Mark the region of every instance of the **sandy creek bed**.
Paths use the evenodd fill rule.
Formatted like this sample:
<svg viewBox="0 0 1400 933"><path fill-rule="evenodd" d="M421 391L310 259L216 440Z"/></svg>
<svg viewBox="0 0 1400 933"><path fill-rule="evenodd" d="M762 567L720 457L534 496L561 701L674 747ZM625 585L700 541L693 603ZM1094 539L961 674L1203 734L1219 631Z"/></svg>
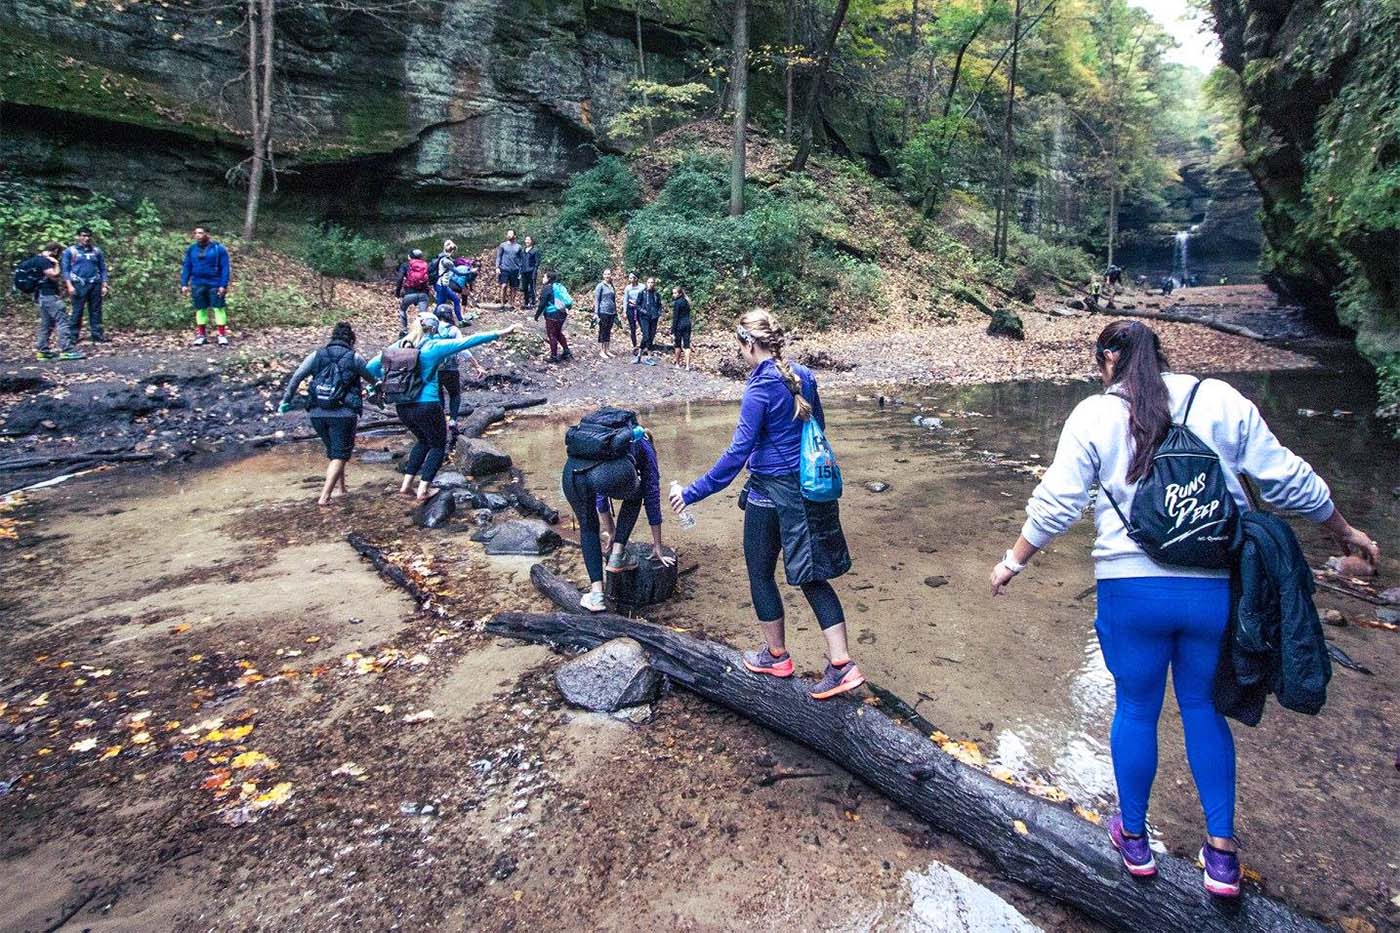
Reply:
<svg viewBox="0 0 1400 933"><path fill-rule="evenodd" d="M1084 929L1084 920L989 873L976 854L927 830L827 762L688 695L665 696L650 723L638 727L563 709L551 685L552 653L475 634L471 624L495 609L543 606L527 585L528 559L488 560L463 532L422 532L408 526L405 507L384 494L389 465L356 465L350 502L320 512L310 503L320 451L303 445L199 471L95 473L36 493L5 514L18 520L19 543L4 550L0 773L7 873L28 880L0 894L0 929L43 929L78 904L72 924L101 929L234 929L591 927L1007 929L1019 921L1005 902L972 885L955 911L945 864L972 875L1044 928ZM1026 383L909 393L905 405L884 410L848 394L827 399L829 427L848 481L842 511L857 566L838 586L865 673L951 736L975 741L991 765L1062 788L1079 804L1107 811L1113 795L1105 741L1113 691L1092 635L1093 597L1087 521L1056 545L1003 601L986 598L985 572L1014 536L1036 465L1047 463L1063 416L1088 386ZM1399 835L1395 771L1400 635L1350 626L1327 634L1375 676L1337 668L1325 714L1309 720L1270 709L1259 730L1240 728L1240 836L1270 891L1327 917L1360 917L1380 928L1397 921L1395 855L1375 843ZM1283 437L1324 472L1350 518L1394 550L1398 535L1396 449L1368 422L1295 413L1348 407L1349 380L1310 373L1236 378ZM737 540L736 488L696 508L697 529L666 535L698 569L654 619L743 645L755 637ZM733 406L696 404L649 411L666 479L691 479L728 442ZM1164 846L1194 852L1201 822L1169 699L1152 818ZM537 491L558 504L561 417L520 417L493 438L512 453ZM371 572L342 539L355 529L435 580L443 616L425 615ZM818 669L821 640L799 597L788 601L799 668ZM262 793L287 782L291 795L240 824L235 814L244 780ZM255 727L238 740L211 741L188 728L214 718ZM1329 551L1313 529L1298 529L1316 565ZM550 563L579 579L577 550L565 548ZM276 766L232 767L250 749L272 757ZM1360 604L1324 595L1318 603L1365 616ZM910 423L916 414L943 418L936 431ZM398 439L375 438L361 447L398 449ZM867 479L891 483L884 494L864 490Z"/></svg>

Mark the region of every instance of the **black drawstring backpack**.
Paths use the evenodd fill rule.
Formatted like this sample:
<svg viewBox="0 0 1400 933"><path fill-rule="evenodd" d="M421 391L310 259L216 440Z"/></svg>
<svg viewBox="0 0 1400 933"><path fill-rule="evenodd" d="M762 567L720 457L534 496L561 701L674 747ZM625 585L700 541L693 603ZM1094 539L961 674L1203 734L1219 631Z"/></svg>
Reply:
<svg viewBox="0 0 1400 933"><path fill-rule="evenodd" d="M1239 509L1229 489L1219 456L1185 425L1201 383L1199 379L1189 395L1181 421L1171 423L1134 495L1131 508L1133 521L1129 521L1106 486L1103 491L1131 538L1152 559L1162 564L1215 569L1229 568L1234 563L1239 527Z"/></svg>

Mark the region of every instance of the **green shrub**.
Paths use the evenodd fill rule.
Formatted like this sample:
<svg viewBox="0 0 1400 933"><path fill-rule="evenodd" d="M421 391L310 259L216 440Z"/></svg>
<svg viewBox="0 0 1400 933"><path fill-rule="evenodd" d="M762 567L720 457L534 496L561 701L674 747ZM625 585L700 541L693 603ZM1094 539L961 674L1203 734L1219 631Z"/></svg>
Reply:
<svg viewBox="0 0 1400 933"><path fill-rule="evenodd" d="M336 224L322 226L308 225L299 238L300 258L315 271L324 276L367 281L380 275L393 251L388 244L348 230Z"/></svg>
<svg viewBox="0 0 1400 933"><path fill-rule="evenodd" d="M561 217L544 237L541 248L547 257L546 268L555 271L571 291L577 291L595 282L603 269L611 265L611 253L607 244L595 228L585 220Z"/></svg>
<svg viewBox="0 0 1400 933"><path fill-rule="evenodd" d="M1395 436L1400 440L1400 354L1394 354L1383 360L1377 368L1379 399L1377 409L1377 416L1390 422Z"/></svg>
<svg viewBox="0 0 1400 933"><path fill-rule="evenodd" d="M571 227L578 227L592 221L600 221L613 227L640 203L641 192L639 184L623 160L613 156L601 158L594 167L573 177L565 193L559 222Z"/></svg>

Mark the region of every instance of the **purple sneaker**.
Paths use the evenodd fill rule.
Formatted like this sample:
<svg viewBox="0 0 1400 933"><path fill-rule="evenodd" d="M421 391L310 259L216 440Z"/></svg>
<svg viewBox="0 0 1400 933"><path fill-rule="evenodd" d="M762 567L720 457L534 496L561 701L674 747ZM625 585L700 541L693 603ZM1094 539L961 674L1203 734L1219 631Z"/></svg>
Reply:
<svg viewBox="0 0 1400 933"><path fill-rule="evenodd" d="M1150 877L1155 875L1158 869L1146 836L1130 837L1124 834L1121 813L1111 818L1109 825L1110 839L1114 848L1119 852L1126 868L1134 877Z"/></svg>
<svg viewBox="0 0 1400 933"><path fill-rule="evenodd" d="M1239 897L1240 891L1241 869L1237 852L1222 851L1207 844L1201 848L1199 858L1204 868L1203 874L1204 886L1210 894L1220 897Z"/></svg>

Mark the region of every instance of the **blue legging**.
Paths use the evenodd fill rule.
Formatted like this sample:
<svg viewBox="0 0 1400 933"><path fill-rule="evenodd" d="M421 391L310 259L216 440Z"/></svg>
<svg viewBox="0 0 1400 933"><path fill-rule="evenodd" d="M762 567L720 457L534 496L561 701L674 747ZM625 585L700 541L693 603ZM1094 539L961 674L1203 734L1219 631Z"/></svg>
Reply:
<svg viewBox="0 0 1400 933"><path fill-rule="evenodd" d="M1235 796L1235 751L1229 727L1212 703L1212 683L1229 614L1229 580L1216 578L1146 577L1099 580L1096 628L1105 660L1116 684L1116 707L1109 740L1124 827L1131 834L1144 834L1149 795L1157 768L1157 727L1169 665L1184 730L1188 760L1205 815L1208 835L1232 839Z"/></svg>

